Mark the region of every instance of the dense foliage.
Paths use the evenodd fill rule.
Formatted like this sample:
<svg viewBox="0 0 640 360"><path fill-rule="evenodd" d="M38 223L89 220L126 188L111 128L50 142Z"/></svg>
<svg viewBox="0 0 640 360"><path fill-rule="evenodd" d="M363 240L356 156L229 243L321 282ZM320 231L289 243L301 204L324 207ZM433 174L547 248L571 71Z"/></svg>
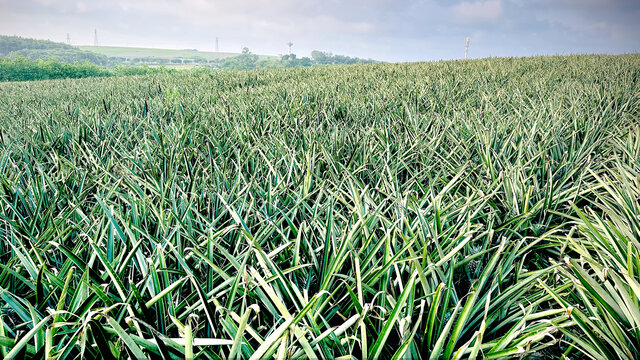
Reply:
<svg viewBox="0 0 640 360"><path fill-rule="evenodd" d="M114 63L110 59L103 55L97 54L92 52L79 50L74 48L75 49L60 49L46 50L40 49L12 51L7 57L11 59L16 59L22 57L33 60L48 59L53 59L58 61L67 63L86 62L102 66L112 65Z"/></svg>
<svg viewBox="0 0 640 360"><path fill-rule="evenodd" d="M107 76L111 74L106 68L95 65L89 62L76 63L72 64L57 61L52 59L48 60L40 60L36 61L23 58L12 59L0 58L0 81L21 81L50 79L77 78L103 76Z"/></svg>
<svg viewBox="0 0 640 360"><path fill-rule="evenodd" d="M389 358L438 359L587 357L594 359L631 359L640 357L640 216L640 55L523 58L408 64L382 64L236 72L228 71L0 84L0 351L5 357L50 358L269 358Z"/></svg>
<svg viewBox="0 0 640 360"><path fill-rule="evenodd" d="M26 58L32 60L49 60L53 59L65 63L88 62L101 66L114 65L119 62L103 55L81 50L76 47L70 45L44 40L39 40L10 36L4 36L0 35L0 58L6 57L11 59Z"/></svg>
<svg viewBox="0 0 640 360"><path fill-rule="evenodd" d="M0 35L0 57L8 56L11 52L28 49L34 49L47 50L60 49L69 50L74 48L66 44L45 40L39 40L14 36L8 36Z"/></svg>
<svg viewBox="0 0 640 360"><path fill-rule="evenodd" d="M70 64L52 59L35 61L24 58L10 59L0 58L0 81L23 81L55 79L97 77L131 75L139 75L176 72L175 70L159 67L137 66L127 66L119 65L112 68L108 68L95 65L87 61Z"/></svg>
<svg viewBox="0 0 640 360"><path fill-rule="evenodd" d="M311 52L311 57L313 61L317 64L343 64L376 63L376 61L369 59L363 59L341 55L336 55L326 52L315 50Z"/></svg>
<svg viewBox="0 0 640 360"><path fill-rule="evenodd" d="M335 65L346 64L370 64L377 63L377 61L366 59L355 58L339 55L334 55L316 50L312 51L312 57L303 57L299 58L294 54L284 55L279 58L268 58L260 59L259 56L251 53L248 48L244 48L242 54L214 61L212 66L217 69L245 70L258 69L278 69L298 67L308 67L320 65L327 65L331 64Z"/></svg>

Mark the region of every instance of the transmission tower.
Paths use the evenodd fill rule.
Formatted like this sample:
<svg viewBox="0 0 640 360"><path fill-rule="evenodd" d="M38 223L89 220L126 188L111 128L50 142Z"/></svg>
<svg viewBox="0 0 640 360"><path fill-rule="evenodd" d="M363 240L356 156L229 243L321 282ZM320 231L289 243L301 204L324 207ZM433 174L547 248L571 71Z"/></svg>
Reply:
<svg viewBox="0 0 640 360"><path fill-rule="evenodd" d="M94 29L94 46L99 46L98 37L97 29Z"/></svg>
<svg viewBox="0 0 640 360"><path fill-rule="evenodd" d="M67 40L67 44L70 45L71 45L71 40L70 35L71 34L67 33L66 40Z"/></svg>
<svg viewBox="0 0 640 360"><path fill-rule="evenodd" d="M219 52L219 39L217 36L215 39L215 52Z"/></svg>
<svg viewBox="0 0 640 360"><path fill-rule="evenodd" d="M469 45L470 39L471 38L467 37L465 39L465 48L464 59L467 59Z"/></svg>
<svg viewBox="0 0 640 360"><path fill-rule="evenodd" d="M293 44L290 40L287 44L289 49L289 55L293 54L292 53L292 48Z"/></svg>

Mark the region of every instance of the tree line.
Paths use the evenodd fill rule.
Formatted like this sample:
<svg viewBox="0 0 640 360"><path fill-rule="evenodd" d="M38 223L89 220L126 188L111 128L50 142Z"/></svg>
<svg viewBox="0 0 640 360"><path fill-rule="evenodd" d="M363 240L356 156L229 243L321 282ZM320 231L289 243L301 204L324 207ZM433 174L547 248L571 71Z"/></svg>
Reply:
<svg viewBox="0 0 640 360"><path fill-rule="evenodd" d="M89 51L85 51L70 45L44 40L38 40L12 36L0 36L0 81L18 81L105 76L132 75L138 75L158 72L175 71L163 67L179 64L185 64L185 59L171 59L143 58L129 59L107 56ZM261 69L274 69L342 64L377 63L377 61L333 54L316 50L311 52L311 57L298 57L294 54L283 55L279 57L261 57L252 53L245 47L239 55L220 59L212 60L202 57L188 59L188 63L215 70L220 69L242 70ZM162 67L137 66L148 62Z"/></svg>
<svg viewBox="0 0 640 360"><path fill-rule="evenodd" d="M311 52L311 57L298 57L294 54L283 55L278 58L274 58L260 59L259 55L252 54L246 46L240 55L226 58L214 61L213 68L224 69L245 70L266 68L271 69L299 67L307 67L321 65L354 64L366 64L377 63L378 61L340 55L334 55L328 52L324 52L316 50Z"/></svg>
<svg viewBox="0 0 640 360"><path fill-rule="evenodd" d="M55 59L47 59L33 60L22 57L14 59L6 58L0 58L0 81L24 81L69 78L102 77L109 76L136 75L140 75L165 72L173 72L177 70L162 67L135 66L124 66L120 65L110 68L102 66L96 65L88 61L69 63L59 61Z"/></svg>

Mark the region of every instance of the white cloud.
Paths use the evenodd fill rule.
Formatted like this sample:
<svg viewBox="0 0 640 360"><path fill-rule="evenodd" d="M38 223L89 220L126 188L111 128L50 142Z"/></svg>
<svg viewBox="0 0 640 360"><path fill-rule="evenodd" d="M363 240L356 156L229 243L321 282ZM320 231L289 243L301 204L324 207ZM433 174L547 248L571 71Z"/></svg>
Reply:
<svg viewBox="0 0 640 360"><path fill-rule="evenodd" d="M489 22L494 21L500 18L503 12L502 4L502 0L484 0L486 1L463 2L453 7L455 18L462 22L467 23Z"/></svg>

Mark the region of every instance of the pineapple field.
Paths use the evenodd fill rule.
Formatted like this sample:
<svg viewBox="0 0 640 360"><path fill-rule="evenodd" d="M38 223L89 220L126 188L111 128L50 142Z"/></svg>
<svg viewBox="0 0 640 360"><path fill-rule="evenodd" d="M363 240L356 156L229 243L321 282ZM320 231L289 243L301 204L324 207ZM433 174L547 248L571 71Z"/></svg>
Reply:
<svg viewBox="0 0 640 360"><path fill-rule="evenodd" d="M640 357L640 54L614 56L586 55L320 67L281 70L195 71L137 76L0 83L0 357L11 359L506 359L634 359Z"/></svg>

